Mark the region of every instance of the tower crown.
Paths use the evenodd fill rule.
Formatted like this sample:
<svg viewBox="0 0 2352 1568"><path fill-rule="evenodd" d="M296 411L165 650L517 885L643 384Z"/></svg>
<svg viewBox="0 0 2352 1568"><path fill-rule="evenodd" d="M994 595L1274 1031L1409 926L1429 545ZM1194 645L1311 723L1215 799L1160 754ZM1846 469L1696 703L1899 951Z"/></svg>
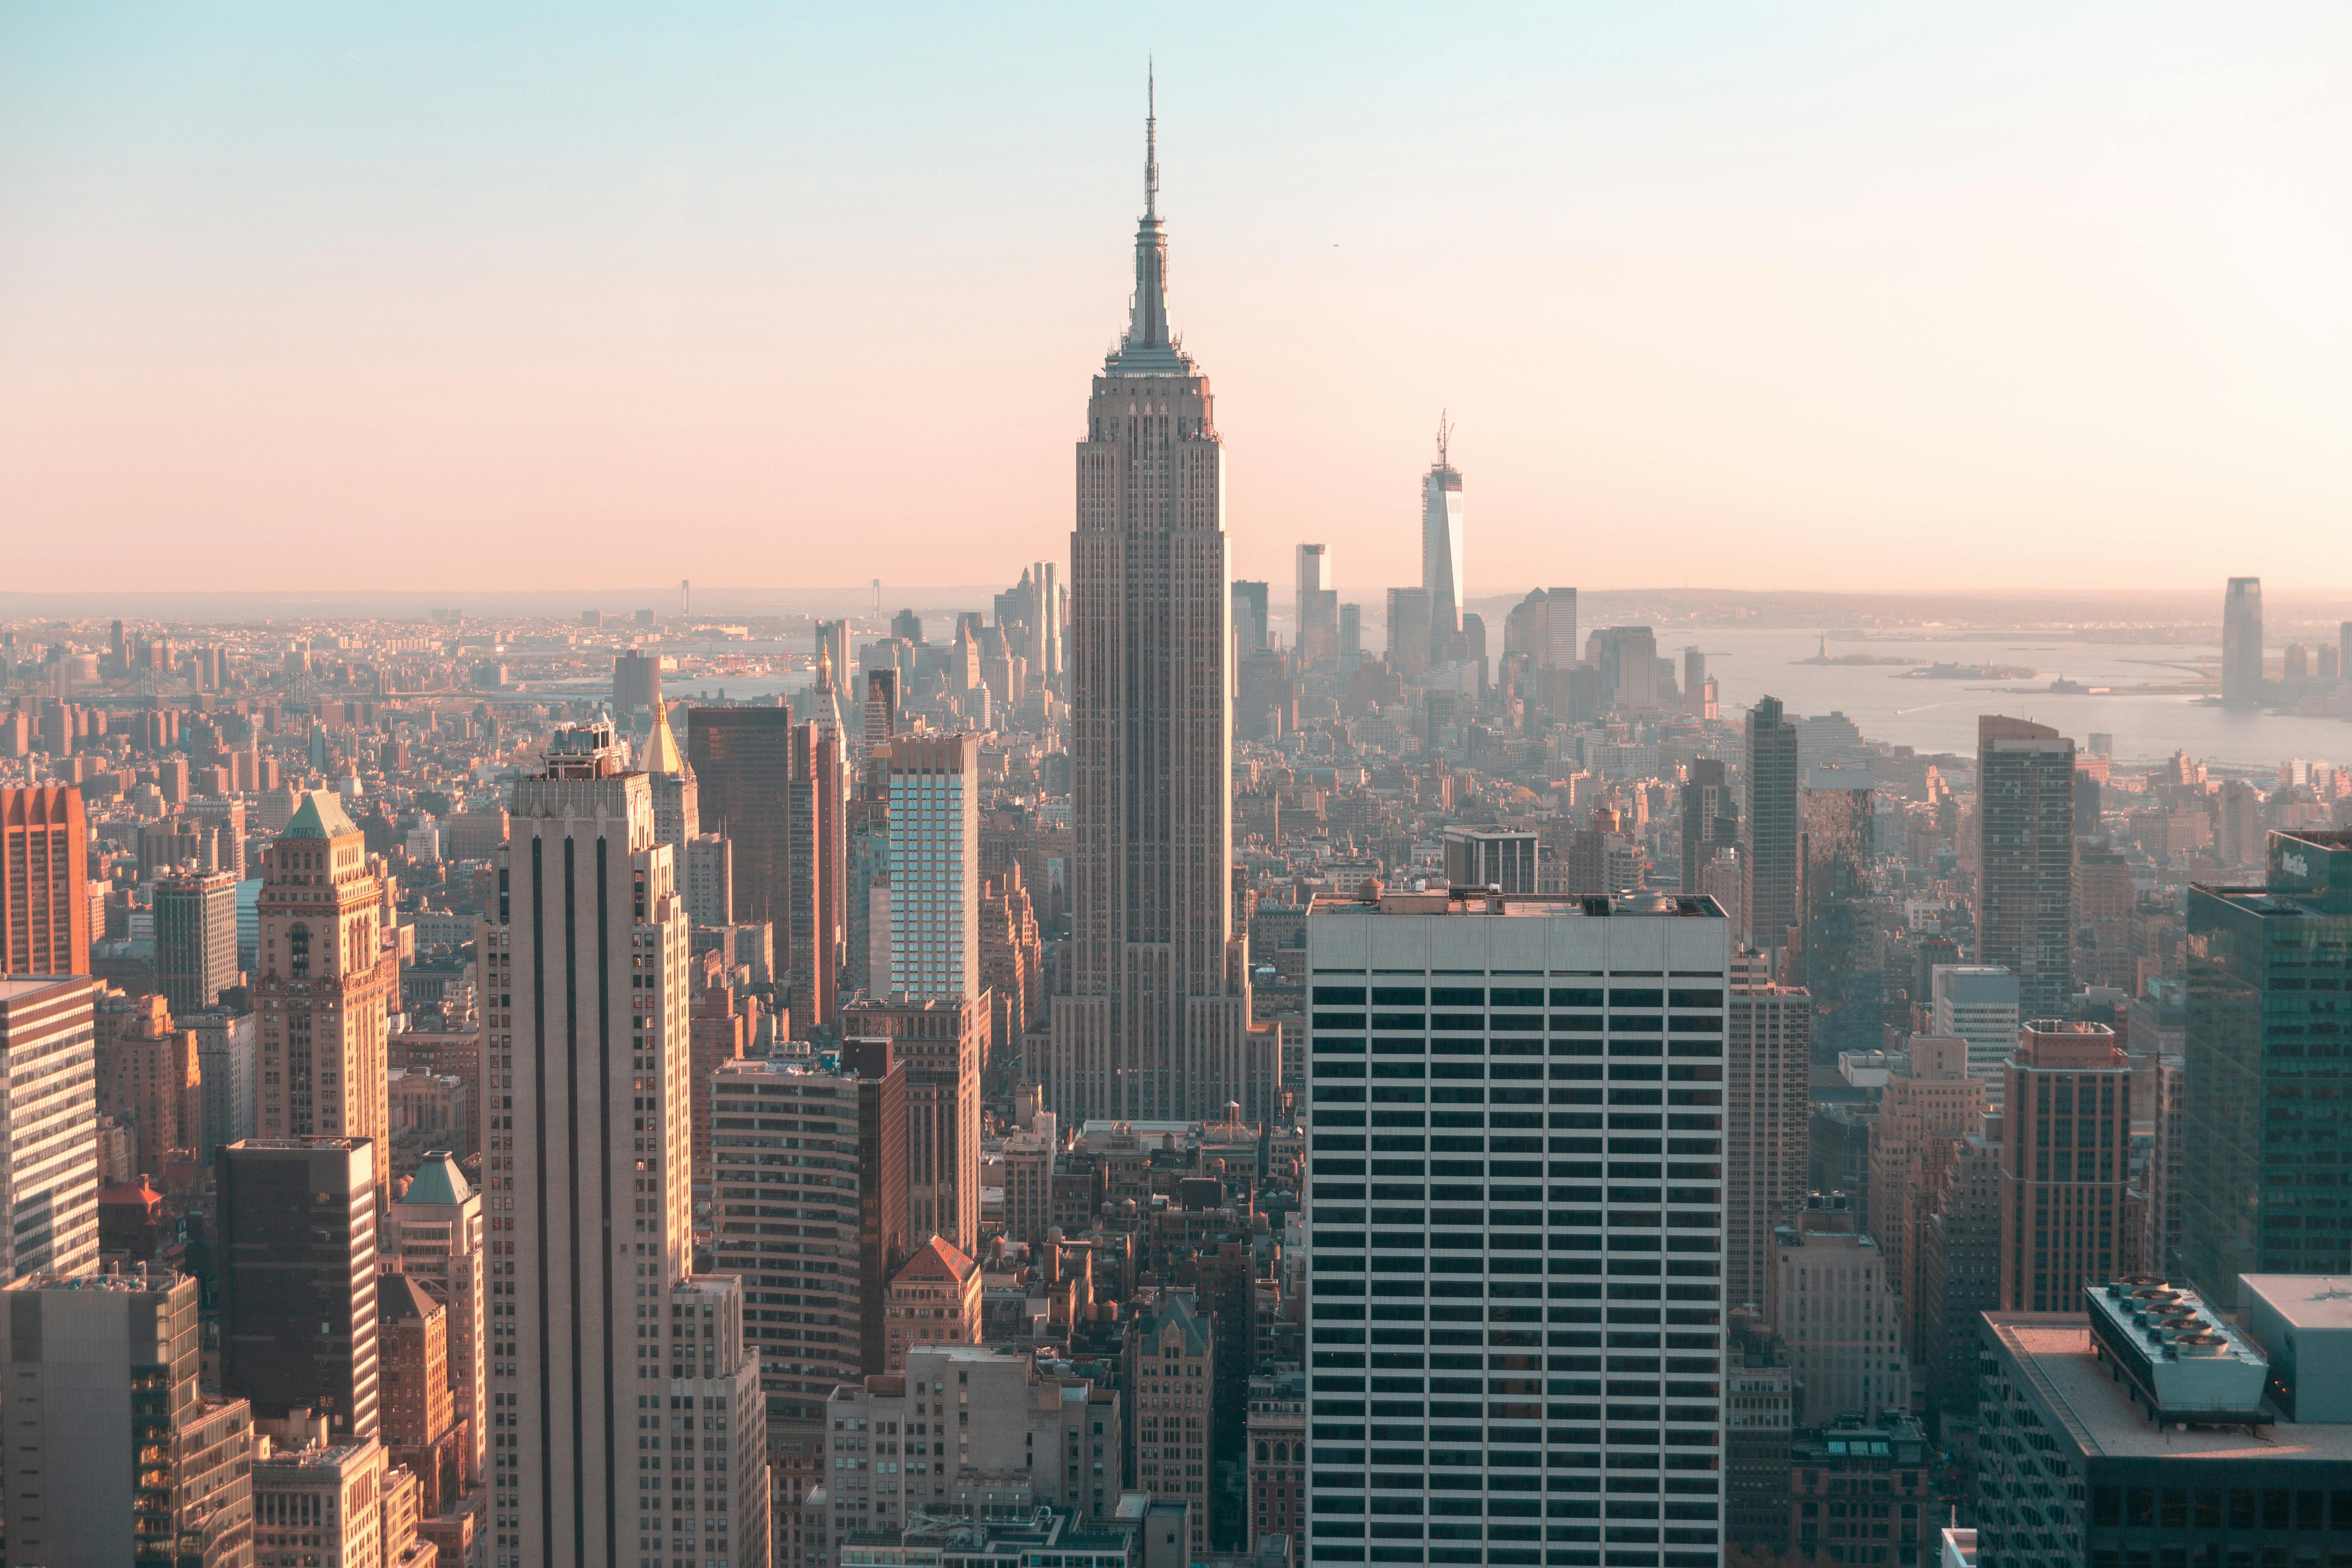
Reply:
<svg viewBox="0 0 2352 1568"><path fill-rule="evenodd" d="M1192 362L1178 347L1170 328L1167 300L1167 240L1157 208L1160 175L1156 147L1156 83L1148 72L1145 185L1146 209L1139 221L1136 237L1136 274L1129 324L1118 348L1106 358L1106 374L1125 375L1191 374Z"/></svg>

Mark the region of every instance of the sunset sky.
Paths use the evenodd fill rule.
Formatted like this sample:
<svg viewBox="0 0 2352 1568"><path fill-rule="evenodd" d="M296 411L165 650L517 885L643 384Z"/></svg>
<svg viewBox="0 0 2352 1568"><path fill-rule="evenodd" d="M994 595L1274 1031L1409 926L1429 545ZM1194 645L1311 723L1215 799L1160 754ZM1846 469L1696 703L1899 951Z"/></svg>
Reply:
<svg viewBox="0 0 2352 1568"><path fill-rule="evenodd" d="M446 587L988 583L1068 550L1073 458L1089 378L1125 319L1140 177L1145 57L1156 53L1173 317L1216 389L1235 574L1287 583L1293 542L1328 541L1344 598L1418 579L1415 499L1441 409L1451 408L1468 503L1467 590L1475 598L1542 583L1780 588L2197 587L2251 573L2284 587L2352 584L2352 7L2310 5L1202 5L1165 8L13 5L0 26L0 589Z"/></svg>

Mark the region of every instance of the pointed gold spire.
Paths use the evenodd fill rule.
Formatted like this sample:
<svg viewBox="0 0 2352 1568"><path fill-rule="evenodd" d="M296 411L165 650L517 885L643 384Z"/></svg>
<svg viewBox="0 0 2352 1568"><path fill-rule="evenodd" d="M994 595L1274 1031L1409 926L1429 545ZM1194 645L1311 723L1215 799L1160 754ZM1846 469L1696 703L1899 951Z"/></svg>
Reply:
<svg viewBox="0 0 2352 1568"><path fill-rule="evenodd" d="M645 748L644 772L675 776L686 771L686 763L668 720L667 702L656 700L654 706L654 724Z"/></svg>

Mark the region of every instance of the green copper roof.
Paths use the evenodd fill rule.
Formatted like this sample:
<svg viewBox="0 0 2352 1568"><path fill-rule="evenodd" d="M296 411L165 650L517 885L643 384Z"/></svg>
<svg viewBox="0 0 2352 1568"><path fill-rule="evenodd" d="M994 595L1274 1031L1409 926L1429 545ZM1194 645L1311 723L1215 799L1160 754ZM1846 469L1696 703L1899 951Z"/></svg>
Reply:
<svg viewBox="0 0 2352 1568"><path fill-rule="evenodd" d="M470 1194L470 1188L453 1156L446 1152L429 1153L419 1165L410 1187L400 1202L408 1205L457 1205Z"/></svg>
<svg viewBox="0 0 2352 1568"><path fill-rule="evenodd" d="M301 803L279 837L289 838L322 840L360 832L343 811L337 797L330 792L311 791L303 793Z"/></svg>

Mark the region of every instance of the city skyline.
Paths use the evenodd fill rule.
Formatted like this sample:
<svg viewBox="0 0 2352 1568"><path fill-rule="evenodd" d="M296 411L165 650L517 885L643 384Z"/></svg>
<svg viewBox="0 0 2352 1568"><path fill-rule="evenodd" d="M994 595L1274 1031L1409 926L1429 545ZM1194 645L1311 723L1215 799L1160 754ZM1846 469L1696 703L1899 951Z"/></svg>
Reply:
<svg viewBox="0 0 2352 1568"><path fill-rule="evenodd" d="M2343 216L2286 195L2342 183L2338 143L2302 130L2343 41L2324 12L2105 28L2095 13L1794 21L1723 8L1693 17L1456 19L1434 47L1485 92L1402 117L1430 39L1397 13L1354 16L1343 48L1306 12L1213 58L1160 47L1185 176L1184 315L1234 383L1235 575L1281 582L1298 536L1335 541L1342 595L1416 581L1412 481L1438 408L1461 421L1457 459L1480 497L1465 577L1658 581L1646 542L1669 529L1724 586L2000 585L2002 548L2032 548L2049 572L2153 588L2329 563L2347 490L2324 453L2346 410L2332 373L2352 323L2324 285L2352 247ZM1034 49L947 25L883 48L863 23L832 22L798 51L755 16L718 49L716 25L592 23L551 38L524 20L469 19L451 31L352 21L155 37L128 69L81 18L12 18L0 181L27 240L1 278L16 346L0 389L0 502L36 523L17 584L71 587L69 541L96 527L125 537L125 585L228 586L227 566L168 552L193 529L236 528L286 588L612 579L652 531L698 580L856 582L908 551L976 579L995 549L1052 553L1060 509L1058 378L1099 350L1108 213L1130 197L1124 135L1149 40L1090 31ZM989 377L1002 426L941 432L919 473L887 458L900 364L918 342L929 374ZM387 576L299 546L319 526L401 528L414 542Z"/></svg>
<svg viewBox="0 0 2352 1568"><path fill-rule="evenodd" d="M2352 1194L2340 1083L2352 1034L2352 595L2314 588L2341 567L2345 214L2310 202L2352 37L2328 12L1754 15L1750 12L1192 13L1172 56L1123 17L499 15L91 27L79 17L0 17L0 198L35 239L0 253L0 514L16 519L0 609L0 1205L12 1529L56 1566L172 1559L183 1568L816 1568L1013 1561L1082 1568L1720 1568L1769 1562L2126 1568L2352 1563ZM1094 178L1117 125L1126 195ZM876 564L974 585L903 588Z"/></svg>

